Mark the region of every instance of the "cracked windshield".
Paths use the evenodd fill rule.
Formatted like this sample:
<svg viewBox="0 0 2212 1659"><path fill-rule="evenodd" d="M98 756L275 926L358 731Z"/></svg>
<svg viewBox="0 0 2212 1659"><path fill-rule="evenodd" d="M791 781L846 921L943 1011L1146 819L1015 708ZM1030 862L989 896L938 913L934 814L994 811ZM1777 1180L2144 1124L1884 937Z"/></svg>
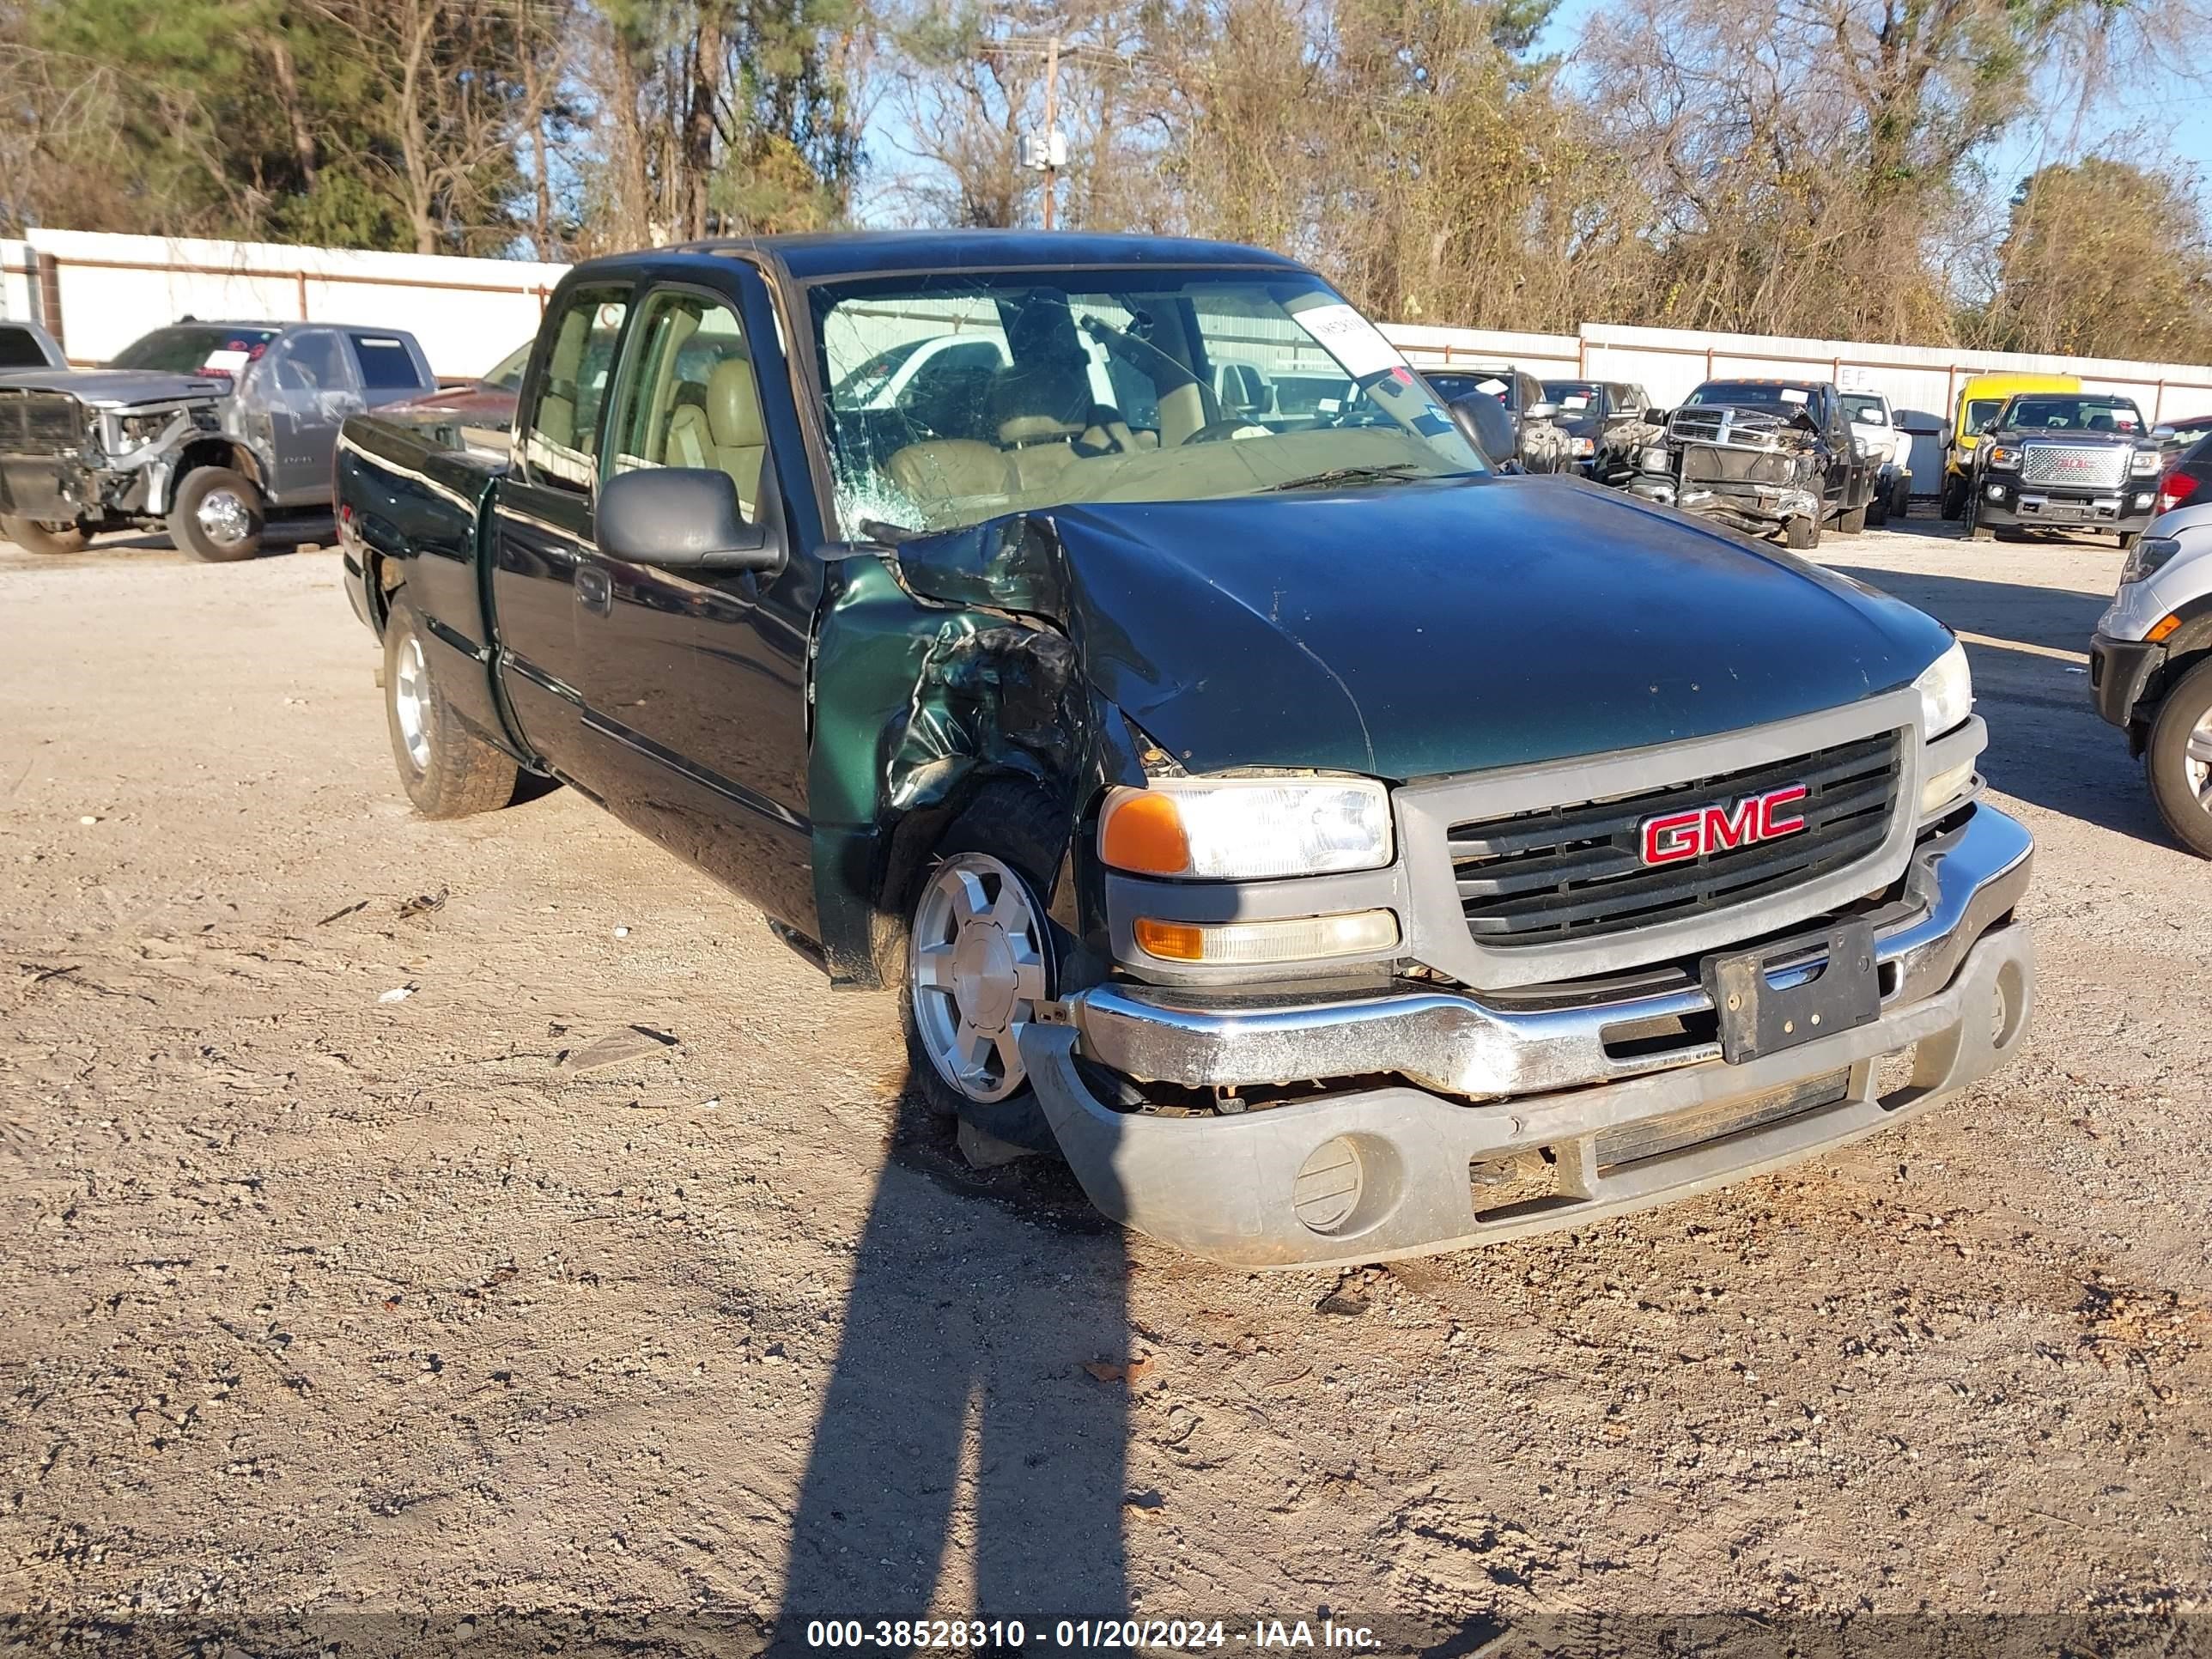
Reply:
<svg viewBox="0 0 2212 1659"><path fill-rule="evenodd" d="M874 280L816 289L813 303L841 518L848 536L956 529L1012 511L1078 502L1174 501L1480 474L1486 466L1394 347L1334 293L1310 276L1115 270L1098 273L1030 272Z"/></svg>

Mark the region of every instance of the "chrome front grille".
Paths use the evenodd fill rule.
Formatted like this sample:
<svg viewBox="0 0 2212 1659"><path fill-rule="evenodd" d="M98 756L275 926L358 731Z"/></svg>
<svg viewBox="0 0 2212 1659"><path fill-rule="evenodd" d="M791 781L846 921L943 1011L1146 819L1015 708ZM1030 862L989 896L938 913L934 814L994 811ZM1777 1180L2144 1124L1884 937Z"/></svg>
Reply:
<svg viewBox="0 0 2212 1659"><path fill-rule="evenodd" d="M2071 445L2031 441L2024 444L2020 471L2022 483L2112 489L2118 488L2127 478L2132 452L2127 446Z"/></svg>
<svg viewBox="0 0 2212 1659"><path fill-rule="evenodd" d="M1448 842L1461 907L1474 943L1493 951L1600 939L1780 895L1866 860L1886 844L1900 807L1903 758L1898 731L1887 730L1790 757L1612 798L1581 801L1449 826ZM1778 839L1705 851L1682 862L1648 865L1643 859L1642 829L1647 819L1734 803L1796 785L1806 791L1789 809L1804 820L1804 829Z"/></svg>

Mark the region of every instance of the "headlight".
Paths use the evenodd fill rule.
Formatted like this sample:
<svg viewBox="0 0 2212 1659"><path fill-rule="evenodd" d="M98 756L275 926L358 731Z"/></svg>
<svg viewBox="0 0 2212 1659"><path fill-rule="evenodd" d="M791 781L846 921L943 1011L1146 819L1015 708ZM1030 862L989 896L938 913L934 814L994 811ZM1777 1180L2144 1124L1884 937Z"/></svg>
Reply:
<svg viewBox="0 0 2212 1659"><path fill-rule="evenodd" d="M1158 779L1147 788L1117 787L1109 793L1099 817L1099 856L1110 867L1150 876L1235 880L1316 875L1382 867L1392 860L1393 842L1388 791L1381 783L1367 779Z"/></svg>
<svg viewBox="0 0 2212 1659"><path fill-rule="evenodd" d="M2180 543L2175 538L2143 536L2138 538L2124 563L2119 582L2124 586L2144 580L2161 568L2181 551Z"/></svg>
<svg viewBox="0 0 2212 1659"><path fill-rule="evenodd" d="M1989 452L1988 465L1991 470L2013 470L2017 468L2022 451L2016 446L1996 445L1992 447Z"/></svg>
<svg viewBox="0 0 2212 1659"><path fill-rule="evenodd" d="M1644 448L1639 458L1639 466L1644 470L1654 471L1664 471L1669 469L1669 451L1664 447L1655 446Z"/></svg>
<svg viewBox="0 0 2212 1659"><path fill-rule="evenodd" d="M2155 451L2137 452L2132 459L2131 470L2133 476L2142 477L2154 475L2161 469L2161 456Z"/></svg>
<svg viewBox="0 0 2212 1659"><path fill-rule="evenodd" d="M1972 699L1970 670L1963 645L1954 641L1948 649L1917 678L1914 684L1921 697L1923 738L1930 738L1943 735L1966 720L1972 711Z"/></svg>
<svg viewBox="0 0 2212 1659"><path fill-rule="evenodd" d="M1578 458L1589 458L1595 454L1595 442L1591 437L1581 436L1574 439L1572 453Z"/></svg>

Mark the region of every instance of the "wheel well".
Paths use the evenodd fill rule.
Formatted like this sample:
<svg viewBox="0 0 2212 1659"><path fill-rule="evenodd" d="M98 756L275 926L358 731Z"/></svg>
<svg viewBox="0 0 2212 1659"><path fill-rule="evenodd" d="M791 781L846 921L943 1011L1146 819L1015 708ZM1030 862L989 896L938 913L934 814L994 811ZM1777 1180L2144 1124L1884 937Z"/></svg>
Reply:
<svg viewBox="0 0 2212 1659"><path fill-rule="evenodd" d="M2145 687L2131 712L2129 728L2131 749L2139 753L2147 739L2148 728L2169 691L2201 663L2212 657L2212 595L2207 595L2180 607L2181 625L2167 641L2167 659Z"/></svg>
<svg viewBox="0 0 2212 1659"><path fill-rule="evenodd" d="M180 455L173 474L171 492L173 500L177 488L191 471L209 467L224 467L239 472L259 489L264 489L261 471L251 450L222 439L202 439L187 445Z"/></svg>
<svg viewBox="0 0 2212 1659"><path fill-rule="evenodd" d="M896 983L901 972L907 911L939 844L986 790L1011 787L1030 790L1042 802L1059 807L1052 790L1036 776L1017 768L978 768L942 801L911 810L900 817L885 837L869 901L875 917L874 949L883 984ZM1061 896L1057 891L1044 896L1050 905ZM1055 882L1062 872L1056 867L1046 878Z"/></svg>

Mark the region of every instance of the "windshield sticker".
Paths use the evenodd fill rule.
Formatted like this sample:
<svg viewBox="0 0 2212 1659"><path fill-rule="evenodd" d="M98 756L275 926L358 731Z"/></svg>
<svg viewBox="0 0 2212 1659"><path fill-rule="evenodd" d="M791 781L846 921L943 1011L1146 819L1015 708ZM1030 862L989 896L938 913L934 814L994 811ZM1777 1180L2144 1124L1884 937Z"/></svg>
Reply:
<svg viewBox="0 0 2212 1659"><path fill-rule="evenodd" d="M1292 319L1357 380L1403 365L1404 358L1370 323L1351 306L1341 302L1318 306L1292 313Z"/></svg>
<svg viewBox="0 0 2212 1659"><path fill-rule="evenodd" d="M1317 400L1316 408L1320 412L1333 414L1340 412L1343 406L1340 399L1331 397L1325 397Z"/></svg>
<svg viewBox="0 0 2212 1659"><path fill-rule="evenodd" d="M1438 407L1431 403L1411 420L1410 424L1415 432L1425 437L1437 437L1451 430L1452 423Z"/></svg>
<svg viewBox="0 0 2212 1659"><path fill-rule="evenodd" d="M1476 389L1494 397L1503 393L1507 390L1507 383L1495 377L1476 381Z"/></svg>
<svg viewBox="0 0 2212 1659"><path fill-rule="evenodd" d="M210 353L202 366L204 371L233 374L244 368L252 359L250 351L241 349L216 350Z"/></svg>
<svg viewBox="0 0 2212 1659"><path fill-rule="evenodd" d="M1808 393L1804 390L1795 387L1784 387L1780 390L1779 396L1783 402L1797 405L1803 405L1808 402Z"/></svg>
<svg viewBox="0 0 2212 1659"><path fill-rule="evenodd" d="M1562 406L1567 410L1581 410L1589 407L1589 400L1587 396L1571 395L1563 398Z"/></svg>

